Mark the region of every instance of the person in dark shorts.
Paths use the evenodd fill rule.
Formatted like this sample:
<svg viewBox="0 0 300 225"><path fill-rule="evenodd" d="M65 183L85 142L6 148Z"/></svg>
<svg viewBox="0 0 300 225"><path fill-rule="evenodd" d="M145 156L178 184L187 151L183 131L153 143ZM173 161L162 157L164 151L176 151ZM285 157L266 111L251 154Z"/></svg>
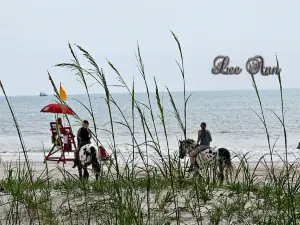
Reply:
<svg viewBox="0 0 300 225"><path fill-rule="evenodd" d="M86 120L84 120L82 124L82 125L81 129L80 127L77 133L77 148L74 152L74 163L73 168L75 168L79 163L79 156L78 154L81 147L87 144L91 143L91 133L89 127L89 122Z"/></svg>
<svg viewBox="0 0 300 225"><path fill-rule="evenodd" d="M190 152L190 159L191 163L190 167L188 171L192 171L195 167L199 167L198 166L196 163L196 159L197 155L199 152L204 150L210 148L210 143L212 140L211 134L209 130L206 129L206 123L204 122L202 122L200 126L201 128L202 129L198 131L198 136L196 146L196 150ZM200 146L199 144L200 141Z"/></svg>

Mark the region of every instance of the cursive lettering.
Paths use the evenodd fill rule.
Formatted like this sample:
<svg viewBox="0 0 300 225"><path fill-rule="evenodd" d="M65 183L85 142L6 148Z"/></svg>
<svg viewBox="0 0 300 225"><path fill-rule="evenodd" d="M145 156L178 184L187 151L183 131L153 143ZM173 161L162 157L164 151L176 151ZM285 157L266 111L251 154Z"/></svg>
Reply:
<svg viewBox="0 0 300 225"><path fill-rule="evenodd" d="M254 58L249 58L247 62L246 63L246 70L249 74L254 75L258 73L260 69L261 61L260 63L260 58L252 57Z"/></svg>
<svg viewBox="0 0 300 225"><path fill-rule="evenodd" d="M229 65L230 60L228 56L222 56L220 55L215 58L213 62L213 67L211 71L212 73L216 75L218 74L229 75L227 74L233 75L233 74L237 75L241 73L242 69L239 67L228 67Z"/></svg>
<svg viewBox="0 0 300 225"><path fill-rule="evenodd" d="M267 76L277 74L275 75L280 75L281 70L277 62L277 66L269 67L271 66L265 66L265 62L263 57L259 55L257 55L253 57L248 59L246 63L246 70L249 74L254 75L255 75L260 72L262 76ZM211 70L212 74L216 74L231 75L235 74L236 75L240 74L243 70L239 67L233 67L229 66L230 60L229 56L224 56L220 55L215 58L213 62L213 66Z"/></svg>
<svg viewBox="0 0 300 225"><path fill-rule="evenodd" d="M257 74L259 72L264 76L272 75L277 74L275 75L279 75L282 69L277 66L278 67L265 67L264 62L264 60L262 56L257 55L257 56L254 57L247 60L246 67L247 72L253 75Z"/></svg>

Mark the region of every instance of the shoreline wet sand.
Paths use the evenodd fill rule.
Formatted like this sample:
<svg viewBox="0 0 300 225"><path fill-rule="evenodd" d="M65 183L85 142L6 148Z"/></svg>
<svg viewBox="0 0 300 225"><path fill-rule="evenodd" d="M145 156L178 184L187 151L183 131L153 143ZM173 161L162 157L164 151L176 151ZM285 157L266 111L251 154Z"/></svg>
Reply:
<svg viewBox="0 0 300 225"><path fill-rule="evenodd" d="M58 163L54 161L48 161L45 163L41 160L35 160L29 159L29 164L33 175L37 176L44 172L47 165L49 173L51 173L51 177L63 178L61 171L65 171L64 170L73 175L78 175L78 171L77 167L73 168L72 169L73 163L72 161L67 161L66 163L60 162ZM5 176L9 169L16 169L21 166L27 171L27 167L24 159L19 160L13 159L15 160L0 160L0 180L5 178ZM250 161L250 159L247 163L252 174L255 169L255 175L261 177L268 175L268 171L266 167L264 162L257 163L256 161ZM103 171L108 171L109 166L111 168L110 171L112 174L116 173L115 168L113 168L114 160L112 157L111 161L113 162L105 161L102 162L103 166ZM274 172L278 175L283 169L284 165L282 161L273 161L274 168ZM239 166L239 162L236 160L232 162L234 166L234 171L236 172ZM145 164L135 164L136 168L141 168L145 169ZM120 171L123 171L125 167L125 164L119 164ZM300 165L294 168L300 175ZM267 163L269 170L271 167L271 163L269 160ZM93 180L93 174L90 170L90 176ZM181 166L184 167L183 159L181 162Z"/></svg>

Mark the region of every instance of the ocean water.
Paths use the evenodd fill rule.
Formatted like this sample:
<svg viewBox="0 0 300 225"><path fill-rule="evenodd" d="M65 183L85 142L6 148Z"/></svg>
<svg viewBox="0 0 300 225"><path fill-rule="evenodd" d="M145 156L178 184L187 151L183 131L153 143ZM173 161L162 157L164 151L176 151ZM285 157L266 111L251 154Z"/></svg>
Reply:
<svg viewBox="0 0 300 225"><path fill-rule="evenodd" d="M245 90L241 91L216 91L194 92L187 104L187 129L188 137L196 140L199 127L201 122L205 121L212 135L212 146L225 147L232 151L243 153L250 152L256 159L269 152L268 144L264 126L254 111L261 115L258 99L253 90ZM43 160L43 149L48 150L52 147L49 121L54 121L54 114L39 112L44 106L55 101L54 95L44 97L36 96L20 96L16 97L8 97L17 118L28 153L34 158ZM128 157L132 152L132 131L124 125L127 121L131 129L133 120L132 115L131 97L127 94L112 94L119 108L115 107L111 102L113 123L116 145L124 158ZM166 139L162 123L158 115L160 114L155 93L150 93L150 99L155 117L159 140L164 153L167 153L167 141L171 152L178 151L178 139L183 138L183 134L173 113L173 109L167 92L160 95L163 106L167 135ZM290 158L298 158L300 150L295 148L300 140L300 89L287 89L283 91L285 121ZM281 157L284 153L284 138L281 123L271 110L281 116L280 94L278 90L262 90L260 93L271 141L271 147L278 138L274 151ZM0 156L4 158L12 155L16 155L22 151L17 131L7 104L4 97L0 97ZM92 94L91 99L99 138L106 149L111 152L112 139L109 112L103 94ZM89 119L92 131L94 129L92 119L87 111L78 101L82 102L89 107L87 95L73 95L67 101L74 111L83 119ZM139 113L135 109L134 134L138 143L146 142ZM173 97L183 119L183 92L173 92ZM148 109L141 104L149 129L154 133L153 124ZM147 93L137 93L136 97L141 103L148 104ZM69 116L75 134L80 126L77 121ZM155 157L156 153L149 148L148 154ZM150 141L150 135L146 134L146 140Z"/></svg>

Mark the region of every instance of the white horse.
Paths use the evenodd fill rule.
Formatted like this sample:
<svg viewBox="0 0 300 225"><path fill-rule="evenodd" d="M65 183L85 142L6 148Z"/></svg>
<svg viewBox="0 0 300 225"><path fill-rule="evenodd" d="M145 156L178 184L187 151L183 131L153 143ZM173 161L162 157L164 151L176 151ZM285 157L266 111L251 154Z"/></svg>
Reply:
<svg viewBox="0 0 300 225"><path fill-rule="evenodd" d="M92 165L93 172L95 173L96 180L98 180L101 169L100 168L99 158L99 154L97 145L93 144L86 144L81 147L78 153L79 162L77 166L78 166L79 178L82 178L82 170L84 171L83 176L83 178L87 179L89 178L89 174L87 168L88 166Z"/></svg>
<svg viewBox="0 0 300 225"><path fill-rule="evenodd" d="M200 162L205 163L203 162L208 162L209 165L214 165L214 172L216 172L216 167L218 164L219 168L219 176L222 182L224 179L224 168L226 168L226 178L228 174L228 170L232 173L233 166L231 160L231 155L228 149L224 148L214 148L210 147L207 149L200 151L196 145L196 142L192 139L188 139L187 140L183 140L183 141L179 140L179 156L182 160L186 155L186 154L191 152L191 151L195 150L200 153L197 155L196 160L196 165L199 167Z"/></svg>

